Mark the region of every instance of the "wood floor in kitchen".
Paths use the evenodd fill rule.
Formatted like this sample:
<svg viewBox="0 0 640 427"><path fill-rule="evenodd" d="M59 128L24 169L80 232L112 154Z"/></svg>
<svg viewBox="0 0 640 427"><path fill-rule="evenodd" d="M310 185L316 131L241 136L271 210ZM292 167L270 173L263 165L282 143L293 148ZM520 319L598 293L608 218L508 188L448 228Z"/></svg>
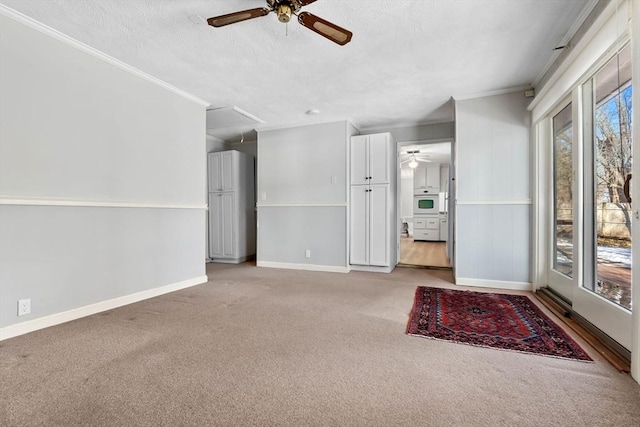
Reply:
<svg viewBox="0 0 640 427"><path fill-rule="evenodd" d="M410 237L402 236L400 243L400 264L436 267L451 267L449 259L446 253L446 242L415 241Z"/></svg>

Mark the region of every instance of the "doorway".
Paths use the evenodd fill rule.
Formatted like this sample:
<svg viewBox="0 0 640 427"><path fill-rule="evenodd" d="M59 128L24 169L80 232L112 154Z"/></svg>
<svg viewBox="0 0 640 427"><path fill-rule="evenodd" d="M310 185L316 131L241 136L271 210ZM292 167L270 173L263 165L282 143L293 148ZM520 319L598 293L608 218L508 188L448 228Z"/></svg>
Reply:
<svg viewBox="0 0 640 427"><path fill-rule="evenodd" d="M398 219L399 225L398 258L400 266L439 268L451 268L450 254L452 250L452 226L450 212L450 196L452 188L452 141L445 141L398 142Z"/></svg>

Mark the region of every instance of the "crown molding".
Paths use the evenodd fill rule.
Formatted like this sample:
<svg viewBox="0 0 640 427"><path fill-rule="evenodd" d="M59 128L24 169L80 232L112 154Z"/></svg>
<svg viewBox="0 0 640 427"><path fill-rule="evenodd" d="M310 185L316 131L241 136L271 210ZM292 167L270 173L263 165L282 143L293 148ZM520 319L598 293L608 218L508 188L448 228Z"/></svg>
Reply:
<svg viewBox="0 0 640 427"><path fill-rule="evenodd" d="M106 54L63 33L39 22L21 13L0 3L0 14L48 36L85 53L149 82L206 108L211 104L202 99L184 91L170 84L150 75Z"/></svg>

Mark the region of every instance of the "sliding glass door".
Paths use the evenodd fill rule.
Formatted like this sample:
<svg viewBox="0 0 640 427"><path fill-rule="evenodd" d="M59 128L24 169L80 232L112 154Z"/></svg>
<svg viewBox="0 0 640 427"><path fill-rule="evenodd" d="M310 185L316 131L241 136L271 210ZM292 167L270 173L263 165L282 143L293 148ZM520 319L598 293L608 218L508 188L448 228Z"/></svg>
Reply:
<svg viewBox="0 0 640 427"><path fill-rule="evenodd" d="M582 160L584 165L583 185L584 191L584 279L579 290L574 297L574 309L624 346L630 349L631 341L631 314L632 306L631 283L631 252L632 200L631 196L633 147L631 134L632 92L631 67L631 50L628 44L610 60L589 80L582 85L584 155Z"/></svg>
<svg viewBox="0 0 640 427"><path fill-rule="evenodd" d="M631 349L631 313L632 307L631 282L631 252L632 200L631 196L633 147L631 134L632 92L631 67L631 50L629 46L621 49L589 78L572 92L571 102L565 101L550 115L553 149L553 186L552 239L549 287L572 305L574 310L625 347Z"/></svg>

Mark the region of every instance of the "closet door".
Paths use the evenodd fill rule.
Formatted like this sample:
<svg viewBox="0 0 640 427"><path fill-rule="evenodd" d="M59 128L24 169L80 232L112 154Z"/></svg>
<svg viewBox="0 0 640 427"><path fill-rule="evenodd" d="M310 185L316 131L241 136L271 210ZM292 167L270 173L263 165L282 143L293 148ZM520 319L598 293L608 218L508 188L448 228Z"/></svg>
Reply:
<svg viewBox="0 0 640 427"><path fill-rule="evenodd" d="M209 258L224 258L223 243L223 237L222 233L224 228L223 225L222 198L222 194L218 193L213 194L209 194Z"/></svg>
<svg viewBox="0 0 640 427"><path fill-rule="evenodd" d="M368 164L368 136L354 136L351 138L350 149L351 179L351 185L357 185L368 184L369 171Z"/></svg>
<svg viewBox="0 0 640 427"><path fill-rule="evenodd" d="M388 208L392 202L389 200L390 194L390 190L389 185L372 185L368 194L369 196L369 264L373 266L389 266L389 248L390 244L389 215Z"/></svg>
<svg viewBox="0 0 640 427"><path fill-rule="evenodd" d="M238 230L236 230L235 199L235 193L222 193L221 197L219 197L221 205L220 210L222 213L222 228L221 232L222 236L222 253L224 258L236 258L236 250L237 246Z"/></svg>
<svg viewBox="0 0 640 427"><path fill-rule="evenodd" d="M370 184L390 183L390 160L391 153L388 135L390 134L374 134L369 136L369 177L372 177L369 181Z"/></svg>
<svg viewBox="0 0 640 427"><path fill-rule="evenodd" d="M350 196L351 200L350 240L350 264L365 265L369 265L369 256L368 252L369 242L368 234L369 226L368 206L369 202L369 191L368 186L351 186L351 192Z"/></svg>

